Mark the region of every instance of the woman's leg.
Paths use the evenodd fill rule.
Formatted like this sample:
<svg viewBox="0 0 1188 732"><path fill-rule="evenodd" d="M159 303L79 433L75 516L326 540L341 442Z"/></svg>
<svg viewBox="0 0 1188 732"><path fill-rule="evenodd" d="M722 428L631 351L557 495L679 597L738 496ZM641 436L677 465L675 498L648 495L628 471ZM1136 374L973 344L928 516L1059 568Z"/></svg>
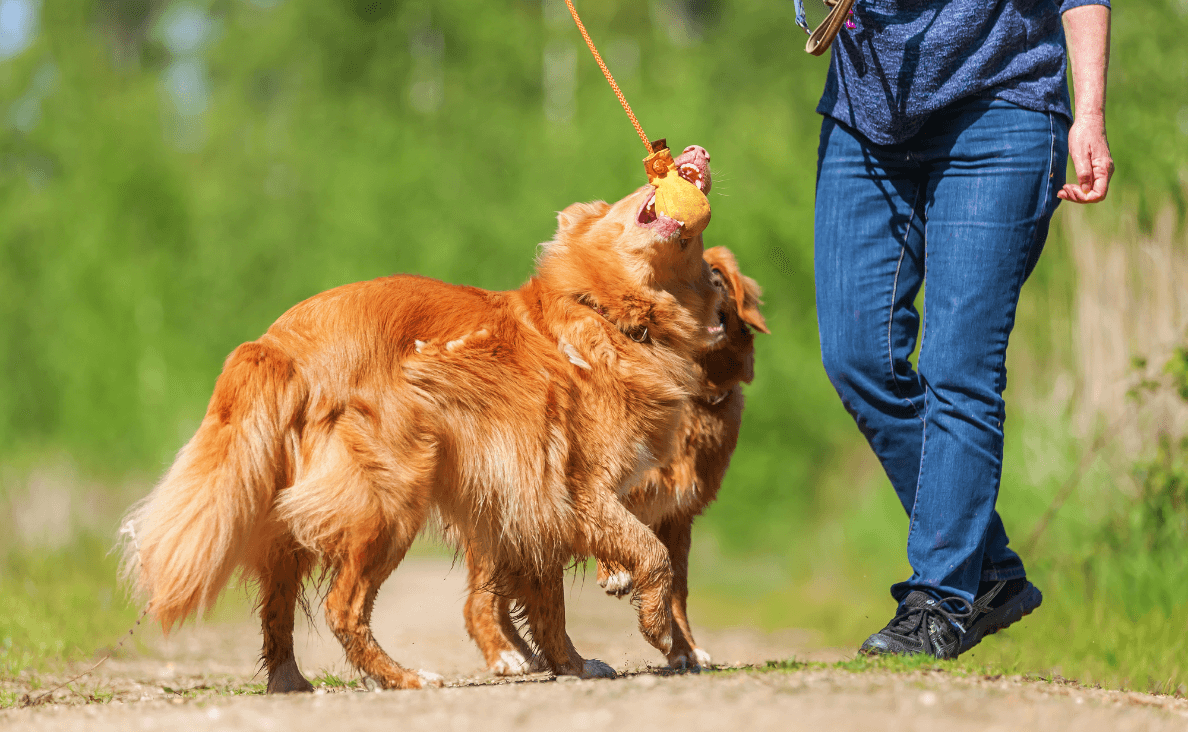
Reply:
<svg viewBox="0 0 1188 732"><path fill-rule="evenodd" d="M915 574L893 588L893 595L902 600L912 589L974 601L980 582L1021 578L1025 574L1022 562L1007 546L1007 537L995 509L1002 469L1006 350L1021 289L1042 248L1064 175L1067 130L1061 118L998 101L979 101L934 117L915 140L915 154L929 173L925 194L925 292L923 337L919 362L919 379L924 391L923 410L924 428L919 477L909 532L908 556Z"/></svg>
<svg viewBox="0 0 1188 732"><path fill-rule="evenodd" d="M843 402L881 462L906 511L910 514L915 499L924 429L924 394L909 358L915 347L920 318L913 304L924 279L923 215L927 178L903 146L875 146L845 126L826 117L822 125L815 210L815 279L819 330L824 368Z"/></svg>

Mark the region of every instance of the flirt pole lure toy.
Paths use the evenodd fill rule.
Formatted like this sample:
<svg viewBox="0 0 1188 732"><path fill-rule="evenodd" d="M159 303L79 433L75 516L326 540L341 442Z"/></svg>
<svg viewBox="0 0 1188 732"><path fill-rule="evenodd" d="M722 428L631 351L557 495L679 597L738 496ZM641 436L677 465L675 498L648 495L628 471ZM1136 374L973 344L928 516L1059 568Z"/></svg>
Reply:
<svg viewBox="0 0 1188 732"><path fill-rule="evenodd" d="M694 184L682 177L664 139L650 141L646 135L593 43L578 15L572 0L565 0L569 10L579 30L649 153L643 161L649 184L656 189L654 200L655 211L681 224L680 239L690 239L701 233L708 225L711 215L709 203L703 192Z"/></svg>

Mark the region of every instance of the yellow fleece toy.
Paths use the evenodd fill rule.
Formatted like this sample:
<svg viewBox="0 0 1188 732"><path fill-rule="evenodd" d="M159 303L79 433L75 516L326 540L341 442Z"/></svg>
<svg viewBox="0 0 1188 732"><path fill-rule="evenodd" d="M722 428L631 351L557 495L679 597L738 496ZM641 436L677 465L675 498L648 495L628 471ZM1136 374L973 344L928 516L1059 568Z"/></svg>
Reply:
<svg viewBox="0 0 1188 732"><path fill-rule="evenodd" d="M656 188L655 199L656 212L682 223L681 239L688 239L697 236L708 226L711 215L708 199L698 187L681 176L665 140L658 140L649 144L655 151L644 160L645 170L650 184Z"/></svg>

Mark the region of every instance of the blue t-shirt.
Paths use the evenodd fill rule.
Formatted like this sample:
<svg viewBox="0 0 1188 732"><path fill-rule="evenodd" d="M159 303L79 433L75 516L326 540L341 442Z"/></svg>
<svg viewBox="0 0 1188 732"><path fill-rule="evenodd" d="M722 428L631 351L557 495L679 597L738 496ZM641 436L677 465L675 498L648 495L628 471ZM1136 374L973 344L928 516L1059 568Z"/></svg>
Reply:
<svg viewBox="0 0 1188 732"><path fill-rule="evenodd" d="M1065 40L1060 15L1071 8L1091 4L1109 6L1109 0L857 0L853 9L854 29L842 28L832 46L829 74L817 111L855 129L877 145L903 142L916 133L930 114L960 100L975 96L1001 98L1026 108L1057 113L1072 119L1066 76Z"/></svg>

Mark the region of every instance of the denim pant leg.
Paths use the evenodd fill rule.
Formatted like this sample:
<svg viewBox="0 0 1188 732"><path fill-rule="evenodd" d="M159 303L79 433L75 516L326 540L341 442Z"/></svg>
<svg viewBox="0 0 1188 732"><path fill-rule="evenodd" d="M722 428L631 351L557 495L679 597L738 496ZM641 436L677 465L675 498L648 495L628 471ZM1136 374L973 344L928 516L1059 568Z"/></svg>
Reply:
<svg viewBox="0 0 1188 732"><path fill-rule="evenodd" d="M925 269L924 320L918 374L925 393L924 436L919 480L908 540L908 557L914 571L913 578L892 588L893 595L900 599L913 589L928 589L939 595L957 595L972 601L981 579L1009 579L1026 575L1021 560L1010 548L995 506L1000 486L1005 412L1006 352L1022 285L1038 260L1063 181L1067 155L1067 127L1062 118L1003 102L981 100L934 116L917 137L915 153L928 172L925 212Z"/></svg>
<svg viewBox="0 0 1188 732"><path fill-rule="evenodd" d="M917 588L972 598L979 581L1024 576L1021 560L1007 547L1007 537L994 506L1001 469L1001 417L975 449L990 461L926 460L925 436L944 454L961 454L988 424L987 420L961 428L962 408L950 408L951 392L943 389L939 401L930 381L915 374L909 361L920 321L912 305L924 276L925 238L931 266L934 235L943 241L955 220L968 219L963 226L978 230L981 216L993 227L1013 215L996 204L999 194L983 186L981 165L1003 156L1000 150L974 150L996 139L1009 147L1039 139L1037 119L1045 124L1046 158L1031 147L1033 162L1043 166L1043 177L1052 185L1030 199L1034 212L1015 228L1016 239L997 239L998 255L1022 265L1022 275L1008 279L1000 305L986 308L999 313L994 326L979 322L1002 336L984 343L991 351L1004 354L1020 286L1037 259L1064 174L1064 153L1059 120L1002 103L982 101L934 127L922 146L919 137L903 145L877 146L828 118L822 126L816 210L816 285L823 360L830 379L882 463L906 511L912 516L909 546L914 578L892 588L897 599ZM970 376L979 399L1000 405L1006 371L992 366ZM928 267L924 348L934 347L935 296L943 293L945 272ZM962 359L960 344L981 338L974 329L964 332L957 318L949 331L958 348L940 348L932 360L941 372ZM1011 137L1002 120L1022 111L1032 126ZM983 117L987 134L968 133ZM972 298L984 283L965 281ZM956 487L979 472L970 491ZM974 253L971 269L993 251ZM972 213L955 214L951 208L963 203ZM955 269L961 270L961 251L953 251ZM962 172L965 155L978 162ZM1024 175L1017 165L1003 174ZM932 542L921 540L922 531L931 531ZM968 518L958 511L972 509Z"/></svg>
<svg viewBox="0 0 1188 732"><path fill-rule="evenodd" d="M913 305L924 279L923 209L926 180L905 150L873 147L852 130L826 117L821 130L815 212L815 282L819 331L824 368L843 403L874 450L909 517L915 501L924 428L924 394L909 358L915 347L921 318Z"/></svg>

